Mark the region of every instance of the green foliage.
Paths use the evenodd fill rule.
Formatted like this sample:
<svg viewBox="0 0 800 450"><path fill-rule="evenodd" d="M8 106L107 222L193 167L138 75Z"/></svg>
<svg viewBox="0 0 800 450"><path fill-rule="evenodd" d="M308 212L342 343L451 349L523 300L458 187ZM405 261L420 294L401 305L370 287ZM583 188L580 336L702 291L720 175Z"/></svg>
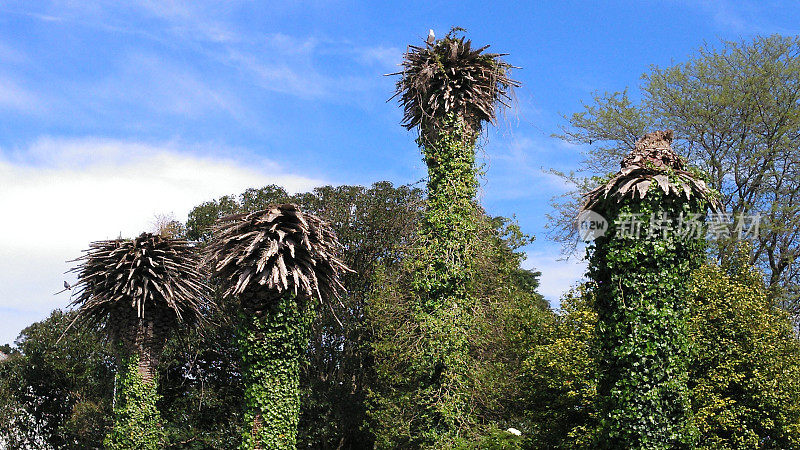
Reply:
<svg viewBox="0 0 800 450"><path fill-rule="evenodd" d="M224 302L218 309L210 311L207 317L207 325L199 329L193 329L168 341L161 359L158 376L161 399L159 403L168 447L173 448L202 450L211 448L226 449L240 448L244 427L241 399L245 397L241 376L241 360L237 345L238 315L235 306Z"/></svg>
<svg viewBox="0 0 800 450"><path fill-rule="evenodd" d="M244 385L245 425L242 448L296 449L297 444L297 429L300 407L300 367L309 340L310 322L314 316L306 301L301 301L291 295L285 295L273 300L261 311L262 315L242 314L238 341L242 359L242 373Z"/></svg>
<svg viewBox="0 0 800 450"><path fill-rule="evenodd" d="M686 448L692 445L696 433L689 420L690 410L688 386L687 293L687 284L693 271L704 261L705 242L702 236L684 236L674 232L654 236L644 233L639 237L621 235L615 222L621 214L640 214L646 218L664 213L671 217L701 213L706 209L705 202L695 198L690 201L665 194L655 185L651 185L646 197L640 200L608 201L595 210L609 220L609 231L588 247L589 277L597 284L595 306L598 316L597 332L599 359L600 430L597 445L602 448Z"/></svg>
<svg viewBox="0 0 800 450"><path fill-rule="evenodd" d="M469 294L475 261L475 239L477 235L477 207L474 200L478 184L476 176L474 139L464 128L464 124L451 116L444 124L448 132L440 134L438 140L425 143L419 140L428 169L428 198L420 229L420 236L412 262L416 273L412 287L420 298L421 311L425 313L435 312L443 306L450 307L452 302L465 302Z"/></svg>
<svg viewBox="0 0 800 450"><path fill-rule="evenodd" d="M114 407L114 425L104 441L104 448L111 450L157 450L164 447L164 437L159 410L157 404L160 398L157 392L157 380L145 381L139 371L138 356L133 356L122 363L117 378L116 388L118 393Z"/></svg>
<svg viewBox="0 0 800 450"><path fill-rule="evenodd" d="M371 414L377 448L436 446L440 448L454 448L478 442L493 430L513 427L525 430L525 393L528 388L523 382L523 354L519 349L528 347L539 337L537 330L550 314L542 297L532 290L536 274L520 272L519 265L522 255L514 250L530 241L515 224L503 219L491 219L480 215L475 218L478 233L474 243L475 259L472 300L467 321L457 315L464 311L456 305L448 305L447 312L423 315L412 286L416 273L411 263L381 271L376 280L384 287L376 292L370 303L369 315L375 331L374 352L378 379L371 387ZM437 365L430 355L441 357L436 351L450 350L447 332L458 332L465 348L450 354L446 362L462 364L456 368ZM464 423L455 431L429 427L447 413L450 419L470 417L471 422ZM445 409L448 390L458 395L457 401L469 406L465 411ZM441 345L431 350L431 342ZM438 375L437 385L431 379Z"/></svg>
<svg viewBox="0 0 800 450"><path fill-rule="evenodd" d="M473 441L462 439L457 439L455 443L454 448L461 450L518 450L523 448L523 437L515 435L507 431L498 429L489 429L485 434Z"/></svg>
<svg viewBox="0 0 800 450"><path fill-rule="evenodd" d="M419 238L407 263L411 280L409 288L413 298L409 301L406 321L418 337L401 376L403 408L410 407L417 415L409 425L407 438L413 446L440 446L477 424L471 395L476 368L470 353L470 338L476 306L473 281L476 257L479 215L474 199L477 186L473 137L452 114L439 132L436 140L419 138L429 170L428 200L419 229ZM388 383L395 382L395 377L379 370L379 375ZM379 357L388 356L384 348L378 351ZM401 399L384 399L399 405ZM387 426L391 420L378 420ZM404 353L408 349L395 349ZM388 343L390 349L396 343Z"/></svg>
<svg viewBox="0 0 800 450"><path fill-rule="evenodd" d="M690 351L688 357L688 381L692 426L698 433L695 449L797 448L800 424L800 345L787 314L774 305L762 281L762 275L747 262L745 250L721 266L702 266L691 277L686 298L688 311L687 328ZM599 426L597 387L599 371L596 313L593 306L596 289L591 285L584 285L562 299L562 309L556 321L545 324L542 333L545 337L539 344L533 344L526 361L527 377L524 381L528 394L530 437L527 446L533 448L593 449Z"/></svg>
<svg viewBox="0 0 800 450"><path fill-rule="evenodd" d="M302 401L297 446L307 448L371 448L374 437L367 422L366 393L374 378L371 344L372 327L365 316L366 300L376 288L375 270L396 265L408 255L413 232L417 229L421 213L422 197L420 190L381 181L368 188L357 186L324 186L311 192L290 195L277 186L248 190L236 198L226 197L200 205L190 212L188 234L204 240L209 236L208 228L220 216L263 209L267 205L279 202L297 203L303 210L326 218L347 251L343 254L343 261L356 272L344 274L342 280L347 290L340 303L333 303L333 311L323 309L312 325L311 338L306 357L309 363L301 368ZM191 382L183 381L179 386L190 386L194 393L192 407L205 412L201 415L202 433L212 442L222 442L224 435L217 430L237 425L238 408L234 409L243 388L238 372L239 362L230 358L236 327L226 321L225 314L216 314L209 320L217 325L193 342L190 350L179 350L179 358L172 363L175 382L188 369ZM195 435L184 430L181 440L190 440ZM175 392L175 401L182 404L185 400ZM217 443L218 447L232 448L236 445Z"/></svg>
<svg viewBox="0 0 800 450"><path fill-rule="evenodd" d="M113 389L113 356L107 345L94 332L74 328L57 343L69 324L75 318L75 313L64 313L55 309L47 319L33 324L22 331L13 350L8 349L9 358L0 362L0 443L4 442L7 448L21 448L100 449L111 418L111 393Z"/></svg>
<svg viewBox="0 0 800 450"><path fill-rule="evenodd" d="M526 409L526 419L529 429L523 430L528 437L529 448L580 449L594 449L598 429L597 392L598 377L597 364L598 342L595 338L597 323L597 313L594 309L594 299L591 285L584 284L572 290L562 298L560 313L542 321L536 333L539 338L527 347L522 383L526 388L523 392Z"/></svg>
<svg viewBox="0 0 800 450"><path fill-rule="evenodd" d="M207 217L207 221L195 220L187 232L201 237L218 216L261 209L267 204L283 201L297 202L304 210L327 218L345 249L344 262L358 273L342 277L348 292L339 303L315 316L305 356L308 362L300 367L300 413L297 448L373 448L378 425L367 413L367 407L378 402L367 393L382 394L384 385L377 382L372 344L376 327L366 310L377 311L366 302L379 294L395 307L409 299L411 277L400 269L416 245L424 204L420 190L384 182L369 186L329 186L290 196L278 188L251 189L238 196L205 203L192 211L191 218ZM55 343L74 316L55 313L52 319L29 326L14 349L7 349L12 358L0 363L0 414L4 419L0 426L0 437L26 430L29 441L8 441L8 448L43 447L85 449L102 448L102 440L112 426L113 355L95 332L73 328L56 347ZM475 378L473 395L480 423L459 441L470 446L486 435L511 427L526 431L524 393L530 389L521 380L523 352L518 349L531 347L543 317L550 317L545 300L535 292L538 274L520 269L522 254L516 250L532 241L510 220L480 216L474 284L478 306L470 344ZM246 429L242 401L245 389L237 343L239 327L237 305L223 300L221 309L206 312L207 326L171 336L158 365L158 395L166 448L193 449L239 449ZM402 274L402 295L389 296L381 282L384 277L395 278ZM401 363L411 347L404 346L403 352L390 354L392 364ZM380 324L398 318L394 316L379 320ZM8 422L5 417L16 417L20 422Z"/></svg>
<svg viewBox="0 0 800 450"><path fill-rule="evenodd" d="M690 384L693 399L694 421L701 434L699 449L731 449L762 448L777 449L800 448L800 343L786 314L773 306L761 281L761 275L748 266L745 255L732 264L734 270L717 267L704 267L695 274L690 287L691 308L690 335L693 345L692 363L690 367Z"/></svg>

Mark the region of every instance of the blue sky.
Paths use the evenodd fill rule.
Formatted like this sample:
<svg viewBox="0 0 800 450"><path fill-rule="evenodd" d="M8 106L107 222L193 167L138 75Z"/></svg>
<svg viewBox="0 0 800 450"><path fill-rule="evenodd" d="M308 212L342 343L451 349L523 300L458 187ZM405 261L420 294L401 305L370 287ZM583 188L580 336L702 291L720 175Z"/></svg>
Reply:
<svg viewBox="0 0 800 450"><path fill-rule="evenodd" d="M548 168L568 169L579 161L581 149L551 137L564 122L560 115L576 112L593 91L613 91L635 86L650 66L682 62L703 44L764 34L796 34L800 8L791 2L585 2L567 1L553 2L345 2L320 0L308 2L143 2L127 6L105 1L4 1L0 6L0 210L8 217L0 223L0 343L12 341L24 326L67 304L68 295L52 296L64 279L72 280L66 260L78 255L90 240L135 234L151 226L156 214L171 214L182 221L191 207L205 200L275 182L297 192L325 184L368 184L385 179L400 184L420 181L426 173L412 134L400 126L401 110L390 98L395 80L382 76L395 70L408 43L419 43L432 27L440 37L452 26L463 26L476 44L490 43L494 51L511 53L506 60L523 68L513 73L523 86L517 90L518 108L489 133L480 153L486 169L480 198L490 214L516 216L525 231L537 236L525 265L543 270L543 292L553 303L583 272L580 264L558 261L559 247L547 239L543 229L551 197L565 191L563 183L543 171Z"/></svg>

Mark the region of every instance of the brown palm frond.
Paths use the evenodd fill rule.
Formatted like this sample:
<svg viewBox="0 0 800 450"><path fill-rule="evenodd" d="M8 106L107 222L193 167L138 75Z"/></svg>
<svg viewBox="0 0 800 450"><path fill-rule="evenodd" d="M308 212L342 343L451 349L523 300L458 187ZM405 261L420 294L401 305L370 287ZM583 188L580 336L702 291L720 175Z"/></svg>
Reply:
<svg viewBox="0 0 800 450"><path fill-rule="evenodd" d="M636 142L634 150L623 159L620 171L608 182L585 194L586 202L583 209L588 210L609 199L619 202L626 198L643 199L653 183L666 194L689 199L693 196L708 201L713 210L721 207L712 189L703 181L687 170L684 160L672 150L673 130L665 130L646 134Z"/></svg>
<svg viewBox="0 0 800 450"><path fill-rule="evenodd" d="M171 323L192 323L201 318L202 309L209 296L209 289L201 270L200 258L192 245L185 240L171 239L148 233L144 233L132 240L120 239L93 242L83 256L75 260L80 264L70 271L79 273L75 292L76 298L70 306L78 306L79 321L90 325L111 326L120 319L131 317L142 319L155 317Z"/></svg>
<svg viewBox="0 0 800 450"><path fill-rule="evenodd" d="M121 239L93 242L83 256L77 259L79 265L71 270L78 273L78 281L75 287L76 298L69 306L78 306L76 322L88 326L96 326L106 331L111 339L121 344L125 356L137 355L139 372L147 382L152 379L168 334L180 324L193 324L199 322L210 294L199 256L192 244L184 240L174 239L148 233L144 233L132 240Z"/></svg>
<svg viewBox="0 0 800 450"><path fill-rule="evenodd" d="M511 102L511 90L521 85L510 77L510 70L515 67L499 59L507 54L483 53L489 45L474 49L470 40L454 36L455 29L444 38L423 46L409 46L402 63L403 70L389 75L400 75L393 98L400 96L400 103L404 109L403 125L409 129L420 126L424 129L440 125L440 121L453 114L463 119L474 132L479 132L483 121L494 122L498 105L509 107Z"/></svg>
<svg viewBox="0 0 800 450"><path fill-rule="evenodd" d="M266 210L220 218L214 229L214 238L208 246L205 260L214 274L219 277L225 288L225 295L235 296L246 292L267 292L267 297L259 295L256 301L266 301L289 292L304 298L317 298L323 303L337 297L344 288L339 278L341 273L350 270L337 256L341 246L329 225L314 215L302 213L294 204L273 205ZM257 310L266 305L249 305Z"/></svg>

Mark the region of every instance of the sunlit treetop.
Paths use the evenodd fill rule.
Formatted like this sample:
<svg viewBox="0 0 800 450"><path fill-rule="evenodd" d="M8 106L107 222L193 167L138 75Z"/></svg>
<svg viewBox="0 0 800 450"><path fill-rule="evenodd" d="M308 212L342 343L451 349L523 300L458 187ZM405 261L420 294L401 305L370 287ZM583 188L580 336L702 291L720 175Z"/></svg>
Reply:
<svg viewBox="0 0 800 450"><path fill-rule="evenodd" d="M627 198L634 199L644 199L653 182L666 194L689 199L693 197L708 201L711 207L715 209L719 207L715 191L707 186L704 180L687 169L685 161L673 151L671 144L673 140L673 130L649 132L637 141L633 150L622 159L620 171L606 183L585 194L586 201L583 210L591 209L608 200L620 202Z"/></svg>
<svg viewBox="0 0 800 450"><path fill-rule="evenodd" d="M260 291L278 297L288 292L306 298L316 298L324 302L337 298L344 288L340 280L340 274L349 270L338 257L340 245L329 224L314 215L301 212L295 204L283 204L247 214L239 214L221 218L213 230L214 237L207 248L206 262L223 284L226 295L238 295L248 291Z"/></svg>
<svg viewBox="0 0 800 450"><path fill-rule="evenodd" d="M441 40L430 39L421 46L410 45L402 63L403 70L390 75L400 75L393 98L397 97L404 110L403 125L409 129L420 126L422 132L441 125L451 114L464 120L465 124L474 132L480 131L483 122L495 122L499 106L508 107L511 101L512 89L521 85L510 77L510 70L515 67L500 59L507 54L485 53L488 45L474 49L471 41L457 34L463 30L455 27Z"/></svg>

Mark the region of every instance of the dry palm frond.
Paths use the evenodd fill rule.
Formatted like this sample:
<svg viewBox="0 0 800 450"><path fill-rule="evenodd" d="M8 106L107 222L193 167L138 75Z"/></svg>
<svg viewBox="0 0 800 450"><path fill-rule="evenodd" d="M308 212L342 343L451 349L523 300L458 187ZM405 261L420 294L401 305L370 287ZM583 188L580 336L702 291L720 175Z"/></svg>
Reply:
<svg viewBox="0 0 800 450"><path fill-rule="evenodd" d="M126 321L131 317L138 319L156 319L172 323L193 322L201 318L202 306L208 298L208 288L200 268L200 258L192 245L184 240L170 239L148 233L144 233L132 240L121 239L93 242L83 256L77 259L81 263L71 270L78 273L76 298L70 306L78 306L79 321L92 325L112 326L119 321Z"/></svg>
<svg viewBox="0 0 800 450"><path fill-rule="evenodd" d="M341 272L350 270L337 257L340 245L329 225L314 215L302 213L294 204L284 204L248 214L239 214L220 219L214 229L214 238L207 248L206 262L225 285L225 295L239 295L245 292L266 292L267 298L258 295L258 301L265 301L289 292L304 298L317 298L324 303L337 297L344 288L339 278ZM267 305L249 305L257 310Z"/></svg>
<svg viewBox="0 0 800 450"><path fill-rule="evenodd" d="M713 209L719 208L718 201L706 183L687 170L683 159L672 150L673 130L665 130L646 134L636 142L634 150L623 159L620 171L608 182L585 194L586 202L583 210L589 210L610 198L618 202L627 197L643 199L653 183L667 195L684 196L688 201L693 196L708 201Z"/></svg>
<svg viewBox="0 0 800 450"><path fill-rule="evenodd" d="M494 122L498 104L508 107L511 99L511 90L521 84L510 78L510 70L514 67L500 59L505 54L483 53L488 46L473 49L471 40L454 36L455 29L444 38L423 46L410 46L404 57L403 70L389 75L400 75L393 98L400 96L400 103L404 109L403 125L409 129L420 125L423 129L440 126L440 121L452 114L463 119L473 132L479 132L483 121Z"/></svg>

